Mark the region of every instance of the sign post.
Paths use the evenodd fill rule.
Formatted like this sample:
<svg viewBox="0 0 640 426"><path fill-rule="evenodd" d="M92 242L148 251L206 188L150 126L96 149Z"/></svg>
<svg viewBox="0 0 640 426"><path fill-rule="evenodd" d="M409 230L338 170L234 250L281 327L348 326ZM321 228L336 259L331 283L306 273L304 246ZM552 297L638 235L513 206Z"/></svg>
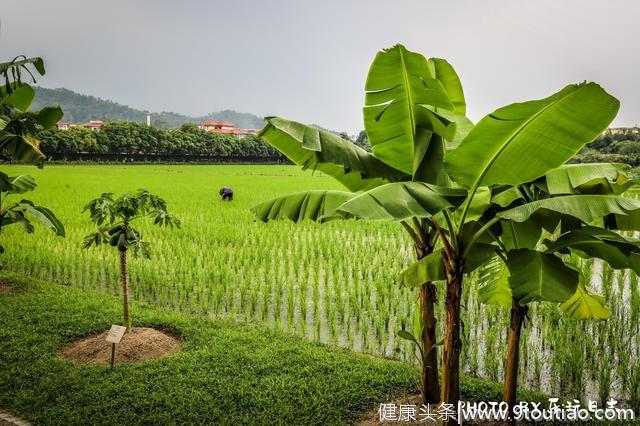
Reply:
<svg viewBox="0 0 640 426"><path fill-rule="evenodd" d="M115 356L116 344L120 343L121 339L122 339L127 328L123 326L116 325L112 325L106 337L106 341L112 344L111 359L111 369L115 368L114 367L115 361Z"/></svg>

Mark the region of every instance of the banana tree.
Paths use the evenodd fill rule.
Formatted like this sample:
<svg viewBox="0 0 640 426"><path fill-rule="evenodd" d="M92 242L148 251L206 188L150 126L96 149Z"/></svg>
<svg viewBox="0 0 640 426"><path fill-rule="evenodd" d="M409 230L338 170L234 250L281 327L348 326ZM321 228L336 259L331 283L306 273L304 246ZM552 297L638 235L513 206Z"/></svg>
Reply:
<svg viewBox="0 0 640 426"><path fill-rule="evenodd" d="M38 148L39 143L34 135L40 130L52 127L63 115L59 107L46 107L36 112L29 111L35 97L35 90L22 77L25 72L35 82L32 70L41 75L45 74L44 64L41 58L28 58L20 56L8 62L0 62L0 79L4 81L4 85L0 86L0 157L7 161L17 161L42 166L45 157ZM63 225L50 210L25 199L18 199L14 196L34 190L37 185L32 177L25 175L11 177L0 171L0 233L5 226L19 223L26 232L31 233L35 229L32 223L34 220L51 229L56 235L65 236L65 231ZM4 252L4 248L0 245L0 253Z"/></svg>
<svg viewBox="0 0 640 426"><path fill-rule="evenodd" d="M410 203L413 190L426 196L433 204L412 207L436 212L460 203L464 197L464 193L444 187L448 182L442 166L445 144L457 144L471 124L464 116L466 107L462 87L455 71L445 60L434 58L429 59L398 45L378 53L371 66L365 88L364 124L373 152L368 152L337 136L299 123L269 116L266 127L260 133L261 137L297 164L306 169L320 170L339 181L351 192L331 191L311 191L278 198L258 206L253 209L262 221L285 218L295 221L307 219L323 221L328 218L349 218L348 214L335 214L335 208L361 191L374 189L389 183L404 183L393 187L389 195ZM435 289L431 282L424 280L419 291L420 313L422 328L419 338L422 365L421 388L424 403L433 403L439 400L438 362L436 346ZM438 236L427 214L422 221L415 215L408 215L399 221L413 241L417 259L423 258L433 252Z"/></svg>
<svg viewBox="0 0 640 426"><path fill-rule="evenodd" d="M640 203L617 196L583 193L565 195L539 200L530 197L511 208L523 184L536 181L552 170L563 165L586 144L596 138L614 118L619 107L619 102L594 83L571 84L548 98L509 105L491 113L474 126L464 118L462 109L456 109L463 90L457 85L445 86L446 78L432 80L416 71L425 67L417 66L410 72L401 72L401 83L383 74L393 75L392 61L386 62L381 74L367 80L367 105L364 110L365 124L373 149L372 160L379 160L410 177L383 180L372 188L362 184L358 189L367 191L345 200L315 203L313 215L305 211L311 203L299 201L300 210L289 210L285 199L279 199L260 209L262 219L284 216L289 218L308 217L353 217L369 220L396 220L419 238L423 223L438 237L438 245L401 275L400 282L416 286L442 280L446 282L445 330L442 366L441 401L455 405L459 398L459 360L462 344L460 333L460 298L465 277L497 254L517 271L511 278L522 300L535 300L542 293L532 277L558 274L560 287L551 297L563 303L577 292L580 275L556 253L548 253L531 248L508 250L505 241L509 234L501 234L502 227L531 227L538 237L542 228L576 226L602 219L622 225L634 222ZM314 167L309 151L321 152L311 131L297 129L299 145L307 146L306 157L292 158L298 164ZM353 167L362 179L382 176L360 162ZM418 95L410 91L395 95L399 88L408 86L415 79L426 89ZM400 70L408 64L423 63L416 57L399 52ZM268 125L262 136L279 149L270 134L272 128ZM397 104L410 105L404 111L409 120L402 120ZM344 171L351 171L355 161L340 161ZM426 61L426 70L438 70L437 64ZM440 83L449 101L441 96L436 83ZM499 210L494 205L511 207Z"/></svg>
<svg viewBox="0 0 640 426"><path fill-rule="evenodd" d="M524 204L502 211L496 211L487 195L494 189L500 202L508 201L519 185L539 179L551 170L561 166L585 144L592 140L605 129L617 112L619 102L593 83L568 86L553 96L541 100L509 105L494 112L476 124L458 146L445 152L445 168L455 185L468 190L464 202L458 207L446 208L436 214L425 212L416 217L429 217L440 237L442 248L411 266L400 278L406 284L417 285L423 280L446 280L447 291L442 376L442 401L456 405L459 398L459 359L462 343L460 336L460 300L464 277L498 253L503 255L505 263L513 263L519 274L512 279L520 292L531 300L542 297L533 277L549 275L563 278L556 281L561 290L551 296L560 303L569 299L578 289L579 275L556 254L532 250L510 253L503 240L509 237L500 235L501 225L512 223L516 226L533 226L533 232L538 235L542 227L554 227L561 223L589 223L613 214L619 220L640 209L640 202L609 195L566 195L540 200L525 200ZM337 212L367 219L385 219L404 220L404 214L395 207L393 199L381 197L382 191L393 184L388 184L355 197L337 208ZM419 195L415 201L420 204L429 201ZM524 224L534 213L537 221ZM536 275L524 267L531 265ZM497 186L507 187L499 192Z"/></svg>
<svg viewBox="0 0 640 426"><path fill-rule="evenodd" d="M163 227L180 228L182 222L167 211L167 204L163 199L145 190L140 190L134 194L126 194L114 199L112 193L105 193L91 201L85 207L83 212L88 211L92 222L98 227L97 231L86 236L83 247L87 249L94 245L97 246L108 243L118 249L120 264L120 277L123 300L123 319L127 332L131 332L131 322L129 310L127 253L130 249L135 257L150 258L149 243L144 240L142 234L131 224L145 218L153 218L153 224Z"/></svg>

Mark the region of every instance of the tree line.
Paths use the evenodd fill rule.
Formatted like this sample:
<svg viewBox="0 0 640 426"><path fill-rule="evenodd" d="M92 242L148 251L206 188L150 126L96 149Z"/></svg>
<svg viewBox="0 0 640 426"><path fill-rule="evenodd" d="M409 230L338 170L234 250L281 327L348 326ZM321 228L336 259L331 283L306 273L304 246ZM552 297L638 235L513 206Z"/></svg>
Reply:
<svg viewBox="0 0 640 426"><path fill-rule="evenodd" d="M38 135L41 151L45 154L64 154L87 153L106 154L110 153L160 155L187 155L245 157L284 158L278 151L266 143L256 135L247 135L240 138L230 135L209 132L199 129L195 124L184 124L180 129L170 130L148 126L144 124L132 122L115 122L104 125L98 132L79 126L64 130L52 129L40 131Z"/></svg>
<svg viewBox="0 0 640 426"><path fill-rule="evenodd" d="M610 162L625 163L635 167L640 166L640 131L636 128L630 128L615 132L608 130L582 149L572 162L594 163L595 162Z"/></svg>

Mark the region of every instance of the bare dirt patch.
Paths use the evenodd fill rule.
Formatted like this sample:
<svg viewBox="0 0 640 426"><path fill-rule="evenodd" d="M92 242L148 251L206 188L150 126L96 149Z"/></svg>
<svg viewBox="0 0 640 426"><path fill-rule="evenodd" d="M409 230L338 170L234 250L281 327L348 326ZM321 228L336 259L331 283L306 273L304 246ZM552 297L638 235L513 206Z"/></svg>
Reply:
<svg viewBox="0 0 640 426"><path fill-rule="evenodd" d="M12 284L8 282L2 281L0 281L0 295L8 294L12 294L16 292L17 292L17 288Z"/></svg>
<svg viewBox="0 0 640 426"><path fill-rule="evenodd" d="M140 327L133 328L131 332L126 333L116 348L115 363L131 363L140 362L176 353L181 349L181 340L176 334L166 331L150 328ZM101 364L106 365L110 364L112 345L105 341L108 331L102 333L81 338L71 342L62 347L59 352L60 356L80 364Z"/></svg>

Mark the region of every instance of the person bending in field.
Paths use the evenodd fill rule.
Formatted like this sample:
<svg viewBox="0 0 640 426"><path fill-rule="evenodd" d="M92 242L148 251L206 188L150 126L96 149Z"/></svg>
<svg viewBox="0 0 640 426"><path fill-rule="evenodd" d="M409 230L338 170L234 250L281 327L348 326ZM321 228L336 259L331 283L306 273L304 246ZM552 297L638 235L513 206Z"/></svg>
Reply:
<svg viewBox="0 0 640 426"><path fill-rule="evenodd" d="M222 201L227 200L232 201L233 199L233 191L232 189L227 187L224 187L219 190L220 197L221 196Z"/></svg>

